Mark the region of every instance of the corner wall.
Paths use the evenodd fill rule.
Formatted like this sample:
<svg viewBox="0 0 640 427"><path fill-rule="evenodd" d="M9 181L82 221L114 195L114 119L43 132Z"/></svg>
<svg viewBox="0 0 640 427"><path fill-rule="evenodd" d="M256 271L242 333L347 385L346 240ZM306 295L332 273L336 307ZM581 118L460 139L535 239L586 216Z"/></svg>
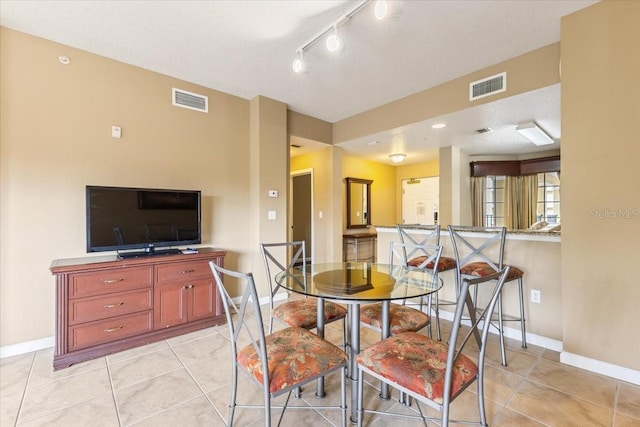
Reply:
<svg viewBox="0 0 640 427"><path fill-rule="evenodd" d="M640 251L640 175L638 171L640 156L636 126L640 121L640 50L637 45L640 38L640 3L628 1L604 1L562 18L562 142L561 153L563 213L562 251L563 338L565 354L561 360L572 363L583 357L640 371L640 355L638 351L637 327L640 323L640 289L636 275ZM640 381L640 372L636 372L636 381Z"/></svg>

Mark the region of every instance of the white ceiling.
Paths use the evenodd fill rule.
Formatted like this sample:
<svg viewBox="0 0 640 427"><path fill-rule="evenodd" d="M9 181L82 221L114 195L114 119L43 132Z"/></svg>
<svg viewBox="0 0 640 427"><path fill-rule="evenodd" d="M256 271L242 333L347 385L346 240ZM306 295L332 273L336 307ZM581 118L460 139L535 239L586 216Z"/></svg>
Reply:
<svg viewBox="0 0 640 427"><path fill-rule="evenodd" d="M135 0L121 1L30 1L0 0L0 25L248 99L261 95L285 102L291 109L332 123L557 41L560 37L560 17L596 2L592 0L523 0L389 1L390 16L381 21L374 19L372 2L337 29L346 46L339 52L327 52L323 38L304 52L304 60L310 65L303 74L292 73L291 64L298 49L331 26L359 1L243 1ZM429 150L454 143L477 153L489 154L521 152L531 147L507 129L519 121L535 119L555 138L560 138L559 88L551 88L460 113L440 118L449 125L437 134L425 123L370 136L381 143L374 147L365 144L370 138L341 144L348 152L386 161L392 144L401 144L408 155L407 162L428 157ZM469 130L487 126L494 128L494 133L473 139ZM312 144L301 139L303 145Z"/></svg>

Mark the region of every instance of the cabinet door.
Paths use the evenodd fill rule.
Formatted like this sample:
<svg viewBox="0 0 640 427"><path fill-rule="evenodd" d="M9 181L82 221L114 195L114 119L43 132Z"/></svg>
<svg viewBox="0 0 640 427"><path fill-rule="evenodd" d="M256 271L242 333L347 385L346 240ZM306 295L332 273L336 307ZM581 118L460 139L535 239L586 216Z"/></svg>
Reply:
<svg viewBox="0 0 640 427"><path fill-rule="evenodd" d="M166 328L187 322L187 305L188 285L181 283L176 283L164 285L156 286L154 293L154 330Z"/></svg>
<svg viewBox="0 0 640 427"><path fill-rule="evenodd" d="M190 321L213 316L218 314L216 295L217 290L213 280L202 280L192 282L188 290L189 296L189 319Z"/></svg>

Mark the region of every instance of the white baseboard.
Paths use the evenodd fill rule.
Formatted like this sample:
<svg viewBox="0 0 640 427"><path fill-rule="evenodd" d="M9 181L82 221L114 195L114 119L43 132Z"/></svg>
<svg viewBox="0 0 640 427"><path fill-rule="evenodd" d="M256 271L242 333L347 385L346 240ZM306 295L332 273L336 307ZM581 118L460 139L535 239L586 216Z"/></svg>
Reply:
<svg viewBox="0 0 640 427"><path fill-rule="evenodd" d="M562 342L557 340L533 334L527 332L526 335L527 343L551 350L561 352L563 348ZM505 337L517 340L521 340L521 330L514 328L504 327L504 333ZM449 321L453 321L453 313L445 310L440 310L440 318ZM497 328L491 328L490 333L497 335Z"/></svg>
<svg viewBox="0 0 640 427"><path fill-rule="evenodd" d="M583 369L637 385L640 385L640 371L634 370L616 365L563 351L560 355L560 362Z"/></svg>
<svg viewBox="0 0 640 427"><path fill-rule="evenodd" d="M0 347L0 359L27 353L44 349L52 347L55 345L55 337L53 336L40 339L17 344Z"/></svg>

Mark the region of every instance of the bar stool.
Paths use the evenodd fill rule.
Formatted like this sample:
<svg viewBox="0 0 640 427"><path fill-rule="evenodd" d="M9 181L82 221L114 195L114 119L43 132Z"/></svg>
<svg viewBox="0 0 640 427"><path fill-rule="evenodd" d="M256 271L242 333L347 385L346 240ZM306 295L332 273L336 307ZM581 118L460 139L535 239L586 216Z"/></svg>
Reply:
<svg viewBox="0 0 640 427"><path fill-rule="evenodd" d="M457 263L457 273L456 277L458 290L463 277L484 277L502 270L506 266L503 261L506 236L506 227L488 227L454 226L449 225L448 227ZM503 321L516 321L520 322L522 338L521 343L523 348L527 348L526 337L524 303L523 281L524 271L511 265L505 282L517 281L518 285L520 317L507 316L503 314L502 303L502 293L498 301L498 312L497 319L498 325L490 321L490 326L496 327L499 333L502 364L507 366L504 338L504 332ZM482 239L482 243L474 244L468 240L476 237ZM477 299L477 294L473 297Z"/></svg>
<svg viewBox="0 0 640 427"><path fill-rule="evenodd" d="M427 257L424 253L420 253L420 246L431 245L440 246L440 225L397 224L397 228L401 244L411 244L416 246L408 253L404 253L407 260L407 265L417 267L424 263ZM439 314L439 309L440 305L455 305L457 302L440 302L438 292L433 295L435 302L433 305L429 304L435 315L436 322L436 334L437 340L441 341L441 334ZM456 260L450 257L440 256L435 270L439 273L457 268L457 264ZM433 262L426 264L427 269L434 269ZM429 337L431 337L431 324L429 324ZM456 296L458 293L458 288L456 288ZM418 231L418 233L412 233L412 231Z"/></svg>

